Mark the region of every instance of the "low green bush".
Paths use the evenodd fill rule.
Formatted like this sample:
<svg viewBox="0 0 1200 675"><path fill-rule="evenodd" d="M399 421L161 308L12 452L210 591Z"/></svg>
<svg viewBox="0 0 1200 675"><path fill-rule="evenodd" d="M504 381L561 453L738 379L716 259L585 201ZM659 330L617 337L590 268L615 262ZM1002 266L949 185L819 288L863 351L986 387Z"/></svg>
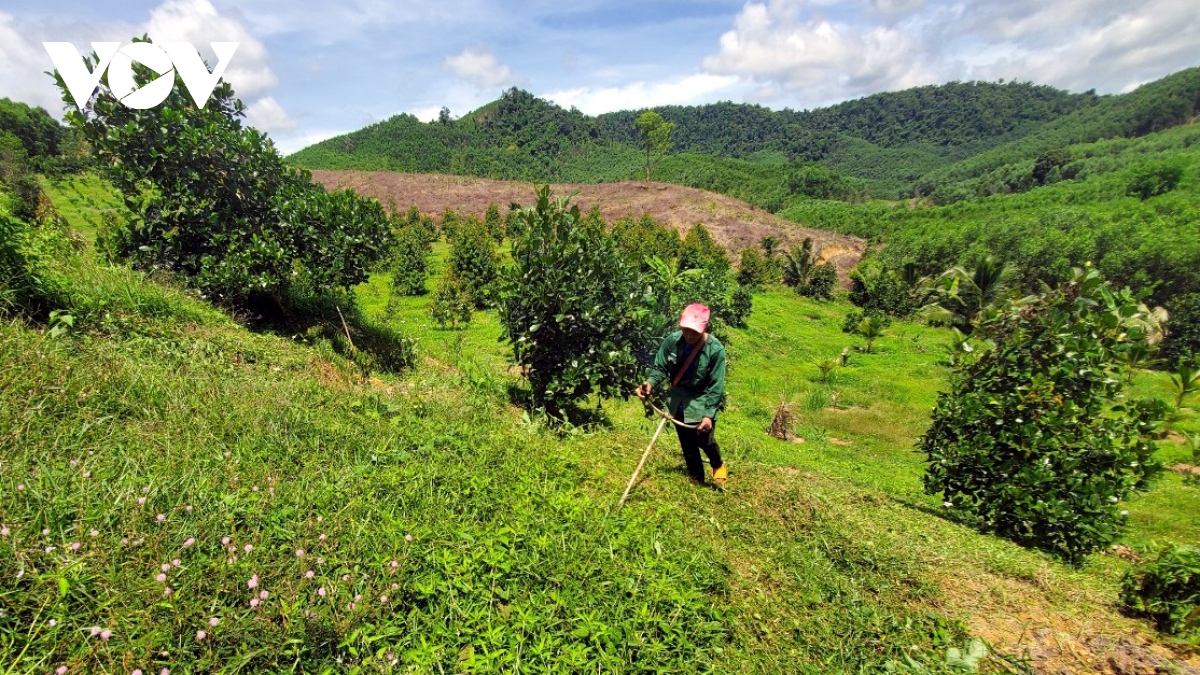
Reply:
<svg viewBox="0 0 1200 675"><path fill-rule="evenodd" d="M1200 547L1184 545L1167 548L1153 560L1128 572L1122 580L1121 600L1128 611L1154 619L1160 630L1186 639L1200 641Z"/></svg>

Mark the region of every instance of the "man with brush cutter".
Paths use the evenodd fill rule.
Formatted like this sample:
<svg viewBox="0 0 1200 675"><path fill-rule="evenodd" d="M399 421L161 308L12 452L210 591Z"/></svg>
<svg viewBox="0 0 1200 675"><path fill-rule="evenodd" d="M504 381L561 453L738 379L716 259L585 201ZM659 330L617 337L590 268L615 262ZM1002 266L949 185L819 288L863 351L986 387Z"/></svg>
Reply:
<svg viewBox="0 0 1200 675"><path fill-rule="evenodd" d="M710 309L697 302L684 308L679 322L680 330L669 334L661 343L653 363L647 372L647 380L634 391L640 400L646 401L655 387L670 378L671 386L668 395L667 411L673 418L688 472L694 485L702 485L706 478L700 451L704 452L713 468L712 479L714 484L723 488L729 473L720 456L715 434L716 414L724 395L726 355L723 345L707 332Z"/></svg>

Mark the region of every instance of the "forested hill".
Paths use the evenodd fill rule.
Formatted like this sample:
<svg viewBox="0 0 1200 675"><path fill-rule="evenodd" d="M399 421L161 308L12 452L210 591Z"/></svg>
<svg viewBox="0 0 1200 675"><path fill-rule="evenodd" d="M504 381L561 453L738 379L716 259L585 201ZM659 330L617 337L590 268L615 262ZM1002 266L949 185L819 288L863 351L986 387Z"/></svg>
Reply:
<svg viewBox="0 0 1200 675"><path fill-rule="evenodd" d="M1006 84L954 83L880 94L814 111L774 111L761 106L726 102L700 106L669 106L655 109L675 125L671 152L729 159L767 159L771 161L822 161L865 180L894 177L871 169L871 162L852 161L864 152L880 149L879 162L895 165L897 150L913 165L895 175L913 180L925 171L999 145L1052 120L1095 104L1098 97L1016 82ZM418 172L442 172L510 179L594 182L634 177L638 170L633 110L590 117L513 88L496 101L455 120L446 110L440 119L426 124L403 113L378 124L308 147L292 156L294 163L311 168L340 169L384 169Z"/></svg>
<svg viewBox="0 0 1200 675"><path fill-rule="evenodd" d="M763 151L775 151L817 162L837 152L841 135L857 138L884 148L912 148L953 159L969 156L1029 132L1040 124L1094 104L1099 98L1092 94L1073 94L1049 87L1015 82L1004 84L981 82L955 82L875 95L812 111L772 110L759 106L724 102L700 106L669 106L654 108L668 121L675 122L674 146L677 151L745 158ZM633 122L638 112L623 111L601 115L596 119L603 137L636 144Z"/></svg>
<svg viewBox="0 0 1200 675"><path fill-rule="evenodd" d="M813 197L855 200L865 197L934 196L941 204L1001 192L1021 192L1037 184L1035 163L1065 165L1068 159L1054 155L1070 145L1112 138L1134 138L1192 121L1200 112L1200 68L1191 68L1120 95L1075 94L1029 83L953 83L878 94L817 110L797 111L726 102L699 106L668 106L654 109L674 125L669 155L654 167L651 178L724 193L777 212L797 198ZM426 124L407 114L311 146L291 156L292 163L312 169L352 169L443 173L529 181L592 183L644 178L646 160L638 148L634 120L640 111L623 111L591 117L513 87L499 99L456 120L446 109L440 119Z"/></svg>

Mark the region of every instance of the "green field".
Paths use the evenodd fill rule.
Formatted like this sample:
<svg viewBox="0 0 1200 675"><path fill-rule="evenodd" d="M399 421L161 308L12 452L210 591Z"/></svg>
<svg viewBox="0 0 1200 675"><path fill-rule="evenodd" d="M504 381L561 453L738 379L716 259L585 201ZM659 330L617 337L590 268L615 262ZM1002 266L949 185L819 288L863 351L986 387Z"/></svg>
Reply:
<svg viewBox="0 0 1200 675"><path fill-rule="evenodd" d="M971 672L1048 672L1099 667L1117 657L1167 669L1199 666L1200 656L1118 610L1117 589L1132 560L1171 544L1200 544L1200 488L1170 472L1126 505L1132 518L1119 547L1076 566L980 532L921 488L924 465L915 445L949 376L946 330L897 320L866 354L864 340L841 332L849 302L813 302L779 286L757 294L747 328L727 330L729 406L718 418L718 437L732 473L726 491L690 486L674 438L662 438L625 508L616 503L655 426L635 400L590 401L592 425L550 426L518 405L527 386L512 364L495 312L479 311L463 330L436 328L427 313L431 295L388 302L388 276L374 273L342 306L351 324L392 328L417 345L418 361L405 371L363 371L339 319L251 330L249 316L231 317L165 279L102 263L95 246L64 243L34 261L42 296L38 311L7 314L0 326L0 608L0 672L287 672ZM123 210L113 190L86 174L43 183L75 242L92 243ZM1140 370L1129 395L1170 399L1167 374ZM782 402L793 412L793 441L771 439L765 431ZM1160 440L1159 456L1168 466L1190 458L1181 435ZM1194 178L1144 208L1192 204ZM1063 188L1050 187L1006 202L1040 208ZM974 202L928 215L961 223L983 206ZM429 291L440 277L448 246L437 243L427 277ZM824 381L815 364L848 350L850 360ZM1187 408L1174 426L1178 432L1200 433L1200 415ZM871 214L871 206L826 203L828 209ZM982 644L992 655L978 664L961 659ZM1123 199L1120 179L1099 178Z"/></svg>

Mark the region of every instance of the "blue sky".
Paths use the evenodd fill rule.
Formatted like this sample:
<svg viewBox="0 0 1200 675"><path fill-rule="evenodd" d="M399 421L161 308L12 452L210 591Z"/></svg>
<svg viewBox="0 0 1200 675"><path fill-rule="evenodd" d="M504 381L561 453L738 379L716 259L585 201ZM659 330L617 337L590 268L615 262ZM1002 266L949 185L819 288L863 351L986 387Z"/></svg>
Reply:
<svg viewBox="0 0 1200 675"><path fill-rule="evenodd" d="M980 0L972 2L937 0L689 0L499 2L491 0L327 0L183 0L99 2L7 0L0 7L0 95L40 105L57 114L63 105L45 72L53 67L41 41L67 41L88 52L92 41L123 41L146 32L156 40L189 41L204 51L207 41L241 42L225 76L249 107L249 123L269 133L285 153L406 111L428 120L444 105L457 116L494 99L511 85L590 114L664 104L692 104L727 100L806 110L879 92L950 81L1016 79L1078 91L1122 92L1184 68L1200 65L1200 11L1179 0Z"/></svg>

